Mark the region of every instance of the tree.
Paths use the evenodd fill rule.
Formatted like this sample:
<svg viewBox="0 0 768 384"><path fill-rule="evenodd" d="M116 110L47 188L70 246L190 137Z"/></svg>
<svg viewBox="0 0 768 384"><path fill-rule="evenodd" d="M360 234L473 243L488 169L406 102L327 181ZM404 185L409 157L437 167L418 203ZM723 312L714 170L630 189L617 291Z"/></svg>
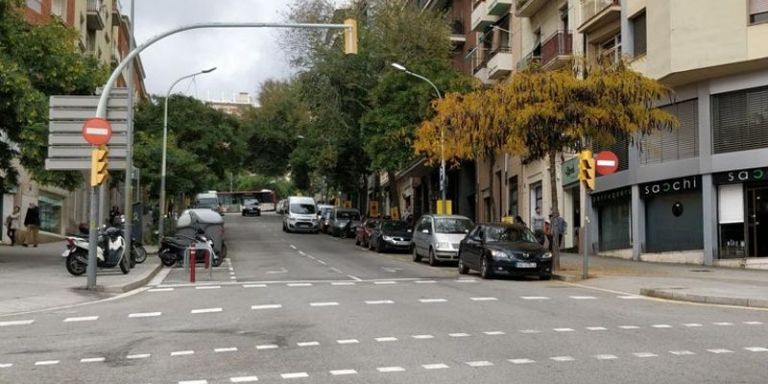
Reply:
<svg viewBox="0 0 768 384"><path fill-rule="evenodd" d="M476 146L493 153L508 152L520 155L527 161L548 159L553 217L559 217L557 193L556 160L559 153L578 151L590 144L601 146L609 145L620 139L626 139L632 143L640 143L634 139L661 129L670 129L678 125L675 117L653 106L659 101L669 97L670 91L658 82L630 69L624 62L614 63L583 63L574 70L547 71L535 68L515 73L509 81L496 86L492 90L476 92L466 96L450 95L445 101L436 103L436 117L422 124L414 144L415 150L425 152L433 158L439 150L435 138L439 129L445 129L450 154L458 158L467 158L477 151ZM559 246L557 236L553 236L554 268L559 268Z"/></svg>
<svg viewBox="0 0 768 384"><path fill-rule="evenodd" d="M77 49L78 36L75 31L56 19L41 25L31 25L25 21L21 12L24 6L23 2L18 0L0 0L0 79L0 172L4 172L8 182L12 184L17 182L17 172L13 165L13 160L18 159L37 181L46 184L52 184L71 189L81 184L81 175L76 172L47 172L44 168L44 160L47 154L47 129L48 103L47 96L59 94L91 94L106 80L107 68L101 66L94 57L82 55Z"/></svg>

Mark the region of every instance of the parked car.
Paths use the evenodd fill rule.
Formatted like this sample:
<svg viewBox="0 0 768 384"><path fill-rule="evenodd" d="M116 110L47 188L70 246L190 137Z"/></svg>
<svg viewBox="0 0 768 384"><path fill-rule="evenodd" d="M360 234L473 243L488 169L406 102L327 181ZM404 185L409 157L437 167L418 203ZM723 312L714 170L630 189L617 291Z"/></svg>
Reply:
<svg viewBox="0 0 768 384"><path fill-rule="evenodd" d="M328 224L328 230L330 234L336 237L341 237L354 236L356 227L360 224L361 217L360 213L357 209L343 208L336 207L332 210L330 216Z"/></svg>
<svg viewBox="0 0 768 384"><path fill-rule="evenodd" d="M201 209L210 209L222 215L224 214L222 207L218 198L218 195L216 191L209 191L205 193L200 193L196 195L195 200L194 207Z"/></svg>
<svg viewBox="0 0 768 384"><path fill-rule="evenodd" d="M429 264L433 266L438 264L441 261L454 261L458 260L458 254L459 244L474 226L473 222L467 217L456 215L441 215L429 214L421 217L416 223L413 234L413 261L418 262L425 256L428 257Z"/></svg>
<svg viewBox="0 0 768 384"><path fill-rule="evenodd" d="M538 242L534 234L527 227L517 224L483 224L475 227L460 244L458 268L460 274L466 274L471 269L479 271L483 278L490 278L496 275L509 275L513 276L534 275L538 276L543 280L549 280L552 276L552 254Z"/></svg>
<svg viewBox="0 0 768 384"><path fill-rule="evenodd" d="M355 239L355 245L359 245L368 248L369 246L369 239L372 232L377 225L380 219L376 218L369 218L364 221L361 225L357 226L356 230Z"/></svg>
<svg viewBox="0 0 768 384"><path fill-rule="evenodd" d="M392 220L383 220L378 222L370 237L369 248L374 249L380 253L389 250L410 251L412 244L412 238L413 230L406 221Z"/></svg>
<svg viewBox="0 0 768 384"><path fill-rule="evenodd" d="M283 199L279 201L278 202L275 209L277 214L281 214L279 215L285 214L287 201L286 199Z"/></svg>
<svg viewBox="0 0 768 384"><path fill-rule="evenodd" d="M327 233L327 227L328 221L330 214L334 207L333 205L319 204L317 207L318 211L317 214L319 226L321 232Z"/></svg>
<svg viewBox="0 0 768 384"><path fill-rule="evenodd" d="M251 215L260 216L261 214L260 202L254 198L247 198L243 200L243 205L241 206L241 210L242 216L246 216Z"/></svg>
<svg viewBox="0 0 768 384"><path fill-rule="evenodd" d="M285 210L283 217L283 230L286 232L306 232L317 233L319 229L316 215L317 211L315 202L312 197L292 196L287 199Z"/></svg>

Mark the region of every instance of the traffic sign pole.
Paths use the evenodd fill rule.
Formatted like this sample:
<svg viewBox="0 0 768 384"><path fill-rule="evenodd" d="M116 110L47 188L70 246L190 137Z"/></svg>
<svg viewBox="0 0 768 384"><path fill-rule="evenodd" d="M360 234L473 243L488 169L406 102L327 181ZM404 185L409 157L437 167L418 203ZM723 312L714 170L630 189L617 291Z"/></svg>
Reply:
<svg viewBox="0 0 768 384"><path fill-rule="evenodd" d="M96 288L97 249L96 240L97 242L98 220L98 202L96 188L98 187L90 186L90 210L89 227L88 240L89 244L88 251L87 280L87 289L92 290Z"/></svg>

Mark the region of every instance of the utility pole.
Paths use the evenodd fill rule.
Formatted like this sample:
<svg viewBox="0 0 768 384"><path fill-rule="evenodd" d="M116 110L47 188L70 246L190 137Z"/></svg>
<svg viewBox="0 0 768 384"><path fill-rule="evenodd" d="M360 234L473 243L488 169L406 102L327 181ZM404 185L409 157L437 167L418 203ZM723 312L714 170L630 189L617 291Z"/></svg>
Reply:
<svg viewBox="0 0 768 384"><path fill-rule="evenodd" d="M134 70L133 57L129 61L127 69L127 85L129 93L128 98L127 132L126 151L126 165L124 186L125 188L124 194L125 199L124 208L125 220L124 227L125 249L130 258L132 243L133 205L133 165L132 161L133 149L133 128L134 106L134 77L133 79ZM135 0L131 0L130 8L129 45L130 50L134 50Z"/></svg>

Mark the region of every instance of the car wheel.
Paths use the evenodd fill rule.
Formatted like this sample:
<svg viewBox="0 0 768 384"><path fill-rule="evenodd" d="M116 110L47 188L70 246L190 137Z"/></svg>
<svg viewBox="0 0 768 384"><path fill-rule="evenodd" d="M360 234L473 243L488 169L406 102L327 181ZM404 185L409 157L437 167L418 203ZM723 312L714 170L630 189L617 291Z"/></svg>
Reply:
<svg viewBox="0 0 768 384"><path fill-rule="evenodd" d="M469 269L464 263L462 259L461 254L459 254L458 257L458 273L461 274L467 274L469 273Z"/></svg>
<svg viewBox="0 0 768 384"><path fill-rule="evenodd" d="M492 278L492 272L486 258L482 258L480 274L483 279L488 279Z"/></svg>
<svg viewBox="0 0 768 384"><path fill-rule="evenodd" d="M419 262L421 261L421 257L418 253L417 247L414 244L412 251L412 258L414 262Z"/></svg>
<svg viewBox="0 0 768 384"><path fill-rule="evenodd" d="M552 275L550 274L543 274L539 276L540 280L550 280L552 279Z"/></svg>
<svg viewBox="0 0 768 384"><path fill-rule="evenodd" d="M431 247L429 253L429 265L432 266L437 266L438 264L438 262L436 258L435 257L434 251Z"/></svg>

